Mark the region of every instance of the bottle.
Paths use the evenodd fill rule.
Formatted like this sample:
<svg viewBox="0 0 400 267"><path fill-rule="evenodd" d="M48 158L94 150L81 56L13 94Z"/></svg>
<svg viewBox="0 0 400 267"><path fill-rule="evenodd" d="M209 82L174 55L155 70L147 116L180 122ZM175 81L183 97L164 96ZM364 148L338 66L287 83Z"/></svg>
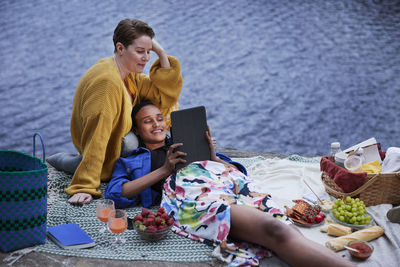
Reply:
<svg viewBox="0 0 400 267"><path fill-rule="evenodd" d="M331 150L328 158L333 162L335 162L335 154L341 152L340 143L341 142L335 142L331 143Z"/></svg>
<svg viewBox="0 0 400 267"><path fill-rule="evenodd" d="M365 159L363 147L362 149L361 147L357 149L355 153L355 155L359 156L361 159L361 164L367 163L365 161Z"/></svg>

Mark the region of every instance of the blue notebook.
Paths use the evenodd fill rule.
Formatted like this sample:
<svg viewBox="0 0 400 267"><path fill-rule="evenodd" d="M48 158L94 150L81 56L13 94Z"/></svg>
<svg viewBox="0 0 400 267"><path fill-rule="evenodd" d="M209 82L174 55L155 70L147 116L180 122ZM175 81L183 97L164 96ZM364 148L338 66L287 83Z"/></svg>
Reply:
<svg viewBox="0 0 400 267"><path fill-rule="evenodd" d="M70 223L68 224L64 224L51 227L47 227L47 236L55 243L62 248L67 249L75 249L88 248L92 247L96 245L95 243L84 230L80 228L78 224L74 223Z"/></svg>

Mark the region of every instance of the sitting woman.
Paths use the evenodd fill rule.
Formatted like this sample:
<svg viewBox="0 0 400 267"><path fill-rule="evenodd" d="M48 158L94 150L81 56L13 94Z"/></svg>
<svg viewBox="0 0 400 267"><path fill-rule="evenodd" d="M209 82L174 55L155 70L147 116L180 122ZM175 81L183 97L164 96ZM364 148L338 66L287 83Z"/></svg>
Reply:
<svg viewBox="0 0 400 267"><path fill-rule="evenodd" d="M154 38L154 30L146 23L136 19L125 19L120 21L114 31L113 39L114 45L114 55L100 60L87 70L78 83L73 102L70 127L72 141L80 155L71 162L77 164L76 170L70 167L74 173L69 187L64 191L71 196L68 202L72 204L87 204L91 202L92 198L101 196L100 183L109 181L116 161L120 156L122 151L121 145L124 138L131 130L132 124L130 117L132 108L135 104L148 100L154 102L168 119L170 113L178 108L178 100L182 87L182 78L179 61L174 57L168 56L164 49ZM159 56L149 70L149 75L143 74L145 66L149 61L151 50Z"/></svg>
<svg viewBox="0 0 400 267"><path fill-rule="evenodd" d="M240 164L233 162L227 157L220 154L224 159L219 158L215 152L210 133L205 133L209 141L212 158L210 161L195 162L180 170L175 173L175 164L186 161L180 157L185 156L185 152L173 151L182 144L171 144L170 140L166 138L166 125L165 120L159 109L150 103L135 106L132 112L132 117L135 132L139 137L142 146L126 158L120 158L116 163L112 178L105 192L105 197L114 200L117 207L127 207L141 204L145 207L158 204L161 197L161 204L175 220L175 232L190 238L220 247L229 252L236 255L237 264L257 265L259 257L271 255L267 247L292 266L352 266L351 262L347 261L327 248L305 238L296 228L291 225L291 221L276 208L269 195L265 193L257 192L252 187L252 183L245 174L245 169Z"/></svg>

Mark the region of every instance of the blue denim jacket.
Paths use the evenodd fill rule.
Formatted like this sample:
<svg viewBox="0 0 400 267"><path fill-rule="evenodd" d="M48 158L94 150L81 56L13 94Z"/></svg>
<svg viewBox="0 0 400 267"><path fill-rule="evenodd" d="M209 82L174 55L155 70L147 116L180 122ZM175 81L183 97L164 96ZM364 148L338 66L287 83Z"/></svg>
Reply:
<svg viewBox="0 0 400 267"><path fill-rule="evenodd" d="M134 151L126 158L121 157L116 161L111 179L105 191L105 198L114 200L116 208L124 208L132 206L136 206L142 204L142 206L147 208L154 204L159 195L159 193L149 187L142 191L139 195L129 199L122 196L122 185L127 182L137 179L151 172L151 154L149 150L140 146L139 148ZM243 165L237 162L232 161L228 156L220 153L215 153L218 157L227 162L234 165L243 173L247 175L247 171Z"/></svg>

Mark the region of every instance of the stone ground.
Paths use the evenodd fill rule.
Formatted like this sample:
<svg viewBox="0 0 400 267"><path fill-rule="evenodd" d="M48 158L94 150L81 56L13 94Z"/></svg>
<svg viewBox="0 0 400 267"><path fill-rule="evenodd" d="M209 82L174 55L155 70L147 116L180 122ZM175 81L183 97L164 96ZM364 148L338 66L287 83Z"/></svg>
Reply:
<svg viewBox="0 0 400 267"><path fill-rule="evenodd" d="M151 261L130 261L112 260L92 258L85 258L52 254L39 252L32 252L18 259L12 266L20 267L25 266L35 267L50 266L76 266L80 267L103 266L117 267L134 266L140 267L144 266L165 267L182 267L186 266L193 267L207 266L220 267L225 266L222 262L215 260L208 262L173 262ZM225 154L231 157L235 158L262 156L266 158L272 158L277 157L282 158L286 156L270 153L260 153L241 151L229 148L217 148L217 151ZM7 263L2 261L12 253L4 253L0 252L0 266L7 266Z"/></svg>

